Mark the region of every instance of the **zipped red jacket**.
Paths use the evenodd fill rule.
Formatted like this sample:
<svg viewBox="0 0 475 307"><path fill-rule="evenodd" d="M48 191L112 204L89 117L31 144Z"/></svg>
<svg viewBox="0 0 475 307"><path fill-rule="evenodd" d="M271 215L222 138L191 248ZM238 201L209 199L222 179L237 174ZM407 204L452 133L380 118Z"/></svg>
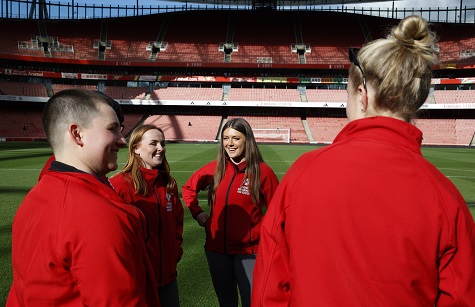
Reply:
<svg viewBox="0 0 475 307"><path fill-rule="evenodd" d="M263 221L260 246L253 274L252 307L283 306L311 307L320 306L386 306L475 306L475 225L468 208L461 195L451 181L422 156L421 149L422 132L411 124L388 117L373 117L352 121L339 133L332 145L304 154L291 167L282 180Z"/></svg>
<svg viewBox="0 0 475 307"><path fill-rule="evenodd" d="M12 248L13 282L6 305L10 307L27 306L160 306L152 267L145 248L145 235L142 224L144 217L138 209L123 202L112 189L98 178L58 162L53 162L51 167L32 190L27 195L15 215L12 230Z"/></svg>
<svg viewBox="0 0 475 307"><path fill-rule="evenodd" d="M205 249L212 252L228 254L256 254L259 242L261 221L263 217L263 205L267 207L278 185L278 180L275 174L269 166L262 162L260 166L260 194L261 204L254 204L249 193L248 180L244 180L246 162L235 165L227 159L225 174L216 191L215 203L211 206L208 220L206 226L206 238ZM218 161L213 161L196 171L185 184L182 189L182 196L185 203L194 218L203 211L197 198L198 192L206 190L212 179Z"/></svg>
<svg viewBox="0 0 475 307"><path fill-rule="evenodd" d="M183 254L182 243L184 209L179 197L177 188L169 192L166 191L166 183L162 171L156 170L150 170L142 167L141 171L144 178L147 183L149 191L148 195L144 196L136 194L129 174L125 174L121 173L111 178L110 182L118 194L125 202L133 205L140 209L146 217L148 227L146 231L147 235L146 247L154 269L157 286L163 286L171 282L176 279L177 275L176 267Z"/></svg>

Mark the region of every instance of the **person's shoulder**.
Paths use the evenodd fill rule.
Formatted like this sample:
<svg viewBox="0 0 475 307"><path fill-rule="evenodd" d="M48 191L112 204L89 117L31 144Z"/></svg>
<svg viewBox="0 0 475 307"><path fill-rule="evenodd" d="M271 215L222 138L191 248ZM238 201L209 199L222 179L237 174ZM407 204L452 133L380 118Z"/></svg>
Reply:
<svg viewBox="0 0 475 307"><path fill-rule="evenodd" d="M124 173L118 173L116 174L110 178L109 179L109 180L111 184L115 189L125 187L131 184L126 178Z"/></svg>
<svg viewBox="0 0 475 307"><path fill-rule="evenodd" d="M260 168L262 172L273 172L273 170L267 163L263 162L260 163Z"/></svg>
<svg viewBox="0 0 475 307"><path fill-rule="evenodd" d="M327 147L314 149L303 154L294 161L285 174L284 178L293 178L291 181L293 180L302 174L308 171L312 172L312 166L317 160L319 164L324 163L320 158L322 154L324 154L329 150L331 150L332 144Z"/></svg>
<svg viewBox="0 0 475 307"><path fill-rule="evenodd" d="M196 173L209 173L211 170L214 174L214 171L216 167L218 162L217 160L213 160L213 161L207 163L197 170Z"/></svg>

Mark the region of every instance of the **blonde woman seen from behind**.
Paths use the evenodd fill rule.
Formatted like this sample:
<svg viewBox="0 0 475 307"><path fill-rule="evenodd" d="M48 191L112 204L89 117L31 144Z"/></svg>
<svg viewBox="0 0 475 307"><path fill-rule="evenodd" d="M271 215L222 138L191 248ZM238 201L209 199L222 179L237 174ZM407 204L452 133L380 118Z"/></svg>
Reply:
<svg viewBox="0 0 475 307"><path fill-rule="evenodd" d="M261 240L254 273L252 307L281 306L313 307L318 306L475 306L475 228L473 219L463 198L452 182L423 157L421 151L422 132L409 122L426 99L430 88L432 66L436 63L435 36L424 19L417 16L410 16L400 21L386 38L372 41L359 50L350 49L351 66L349 71L347 116L350 121L337 136L332 145L304 154L288 170L274 196L261 228Z"/></svg>

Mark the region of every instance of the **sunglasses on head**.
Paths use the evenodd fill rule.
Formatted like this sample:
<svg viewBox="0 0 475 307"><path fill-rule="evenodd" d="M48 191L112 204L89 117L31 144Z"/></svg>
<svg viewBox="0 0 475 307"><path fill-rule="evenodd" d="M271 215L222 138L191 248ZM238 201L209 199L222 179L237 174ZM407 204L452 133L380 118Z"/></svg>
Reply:
<svg viewBox="0 0 475 307"><path fill-rule="evenodd" d="M357 59L356 55L360 49L361 48L350 48L349 51L349 59L354 65L358 67L362 74L363 80L363 85L366 90L366 82L365 75L361 66Z"/></svg>

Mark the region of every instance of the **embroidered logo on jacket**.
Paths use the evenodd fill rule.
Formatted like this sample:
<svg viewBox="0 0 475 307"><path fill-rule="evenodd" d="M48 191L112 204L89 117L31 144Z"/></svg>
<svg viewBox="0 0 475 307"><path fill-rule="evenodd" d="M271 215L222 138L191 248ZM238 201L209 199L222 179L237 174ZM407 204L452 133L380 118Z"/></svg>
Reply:
<svg viewBox="0 0 475 307"><path fill-rule="evenodd" d="M171 212L173 207L173 204L171 200L172 198L171 193L170 195L167 191L166 195L167 203L166 208L167 212Z"/></svg>
<svg viewBox="0 0 475 307"><path fill-rule="evenodd" d="M238 188L237 193L241 194L250 195L249 190L249 186L248 188L249 181L247 177L243 182L241 186L241 187Z"/></svg>

